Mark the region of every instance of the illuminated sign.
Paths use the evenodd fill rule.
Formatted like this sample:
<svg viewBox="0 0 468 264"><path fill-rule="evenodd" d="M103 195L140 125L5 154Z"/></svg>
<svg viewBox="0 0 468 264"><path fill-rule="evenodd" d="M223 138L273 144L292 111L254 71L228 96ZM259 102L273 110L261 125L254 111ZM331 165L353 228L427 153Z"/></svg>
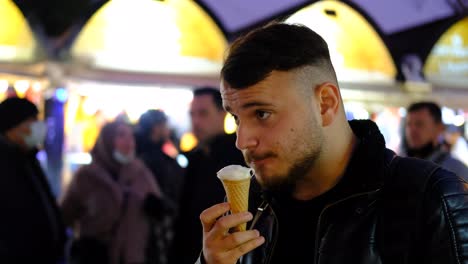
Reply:
<svg viewBox="0 0 468 264"><path fill-rule="evenodd" d="M468 77L468 17L454 24L446 33L445 32L436 44L429 55L424 68L424 72L428 79L435 78L440 78L447 77L452 78L455 76L466 78Z"/></svg>
<svg viewBox="0 0 468 264"><path fill-rule="evenodd" d="M78 62L97 68L133 72L206 75L217 75L221 67L224 52L227 47L227 41L219 28L207 13L193 1L177 0L156 1L152 0L114 0L108 2L94 14L84 27L71 49L72 57Z"/></svg>
<svg viewBox="0 0 468 264"><path fill-rule="evenodd" d="M28 62L34 60L36 49L36 41L26 20L16 5L10 0L0 0L0 61L9 62Z"/></svg>

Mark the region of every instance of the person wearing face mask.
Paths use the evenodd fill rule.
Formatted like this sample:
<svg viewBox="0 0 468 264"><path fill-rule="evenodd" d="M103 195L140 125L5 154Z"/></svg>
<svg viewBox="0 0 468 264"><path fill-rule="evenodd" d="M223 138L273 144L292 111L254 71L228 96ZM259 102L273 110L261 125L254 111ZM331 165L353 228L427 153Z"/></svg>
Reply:
<svg viewBox="0 0 468 264"><path fill-rule="evenodd" d="M69 259L70 263L129 264L147 263L147 247L149 242L150 226L151 217L158 217L158 206L153 206L147 201L157 201L161 198L162 194L158 185L150 171L135 155L135 142L131 125L121 121L116 121L105 124L91 152L92 162L78 169L61 202L61 207L66 225L74 228L74 240L70 250Z"/></svg>
<svg viewBox="0 0 468 264"><path fill-rule="evenodd" d="M36 157L37 149L43 142L46 134L46 126L43 122L38 120L38 109L34 104L26 99L14 97L7 99L0 103L0 164L1 168L0 179L0 210L1 214L0 221L0 263L58 263L64 258L65 230L60 212L45 175Z"/></svg>

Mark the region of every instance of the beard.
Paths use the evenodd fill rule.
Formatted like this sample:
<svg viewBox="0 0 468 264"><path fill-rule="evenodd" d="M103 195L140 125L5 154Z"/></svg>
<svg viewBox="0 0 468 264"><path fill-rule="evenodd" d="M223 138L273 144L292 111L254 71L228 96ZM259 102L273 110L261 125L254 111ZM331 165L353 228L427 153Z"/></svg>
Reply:
<svg viewBox="0 0 468 264"><path fill-rule="evenodd" d="M437 148L432 144L434 143L430 142L418 148L412 148L408 147L407 149L407 153L408 157L426 158Z"/></svg>
<svg viewBox="0 0 468 264"><path fill-rule="evenodd" d="M315 166L316 161L320 155L320 150L316 149L308 152L300 159L293 163L289 170L286 173L286 175L277 175L266 181L264 181L263 186L265 190L276 194L288 196L292 195L296 188L298 182L303 181L307 176L311 168Z"/></svg>
<svg viewBox="0 0 468 264"><path fill-rule="evenodd" d="M292 195L296 188L297 184L305 179L308 175L311 169L316 165L317 161L320 156L322 151L323 137L322 132L315 122L310 122L311 126L304 132L302 138L300 135L296 136L296 140L290 144L291 148L283 151L286 155L296 154L285 161L289 163L286 170L282 173L270 175L269 177L264 177L260 183L266 191L286 195ZM274 152L264 156L279 157ZM305 138L309 139L307 141L301 140Z"/></svg>

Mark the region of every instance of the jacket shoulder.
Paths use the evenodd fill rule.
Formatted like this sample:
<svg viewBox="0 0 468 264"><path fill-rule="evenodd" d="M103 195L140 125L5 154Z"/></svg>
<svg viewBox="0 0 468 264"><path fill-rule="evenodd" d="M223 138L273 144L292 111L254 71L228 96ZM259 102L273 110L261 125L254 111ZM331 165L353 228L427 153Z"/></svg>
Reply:
<svg viewBox="0 0 468 264"><path fill-rule="evenodd" d="M462 263L455 260L465 259L468 254L465 250L468 240L464 238L467 231L464 225L466 221L465 211L468 207L466 199L467 182L453 173L432 162L414 158L397 157L390 163L389 172L385 180L381 202L382 206L381 221L384 233L381 237L385 246L383 252L384 257L392 260L397 259L407 253L410 247L411 257L420 260L425 263L440 263ZM389 263L403 263L400 261L389 261Z"/></svg>
<svg viewBox="0 0 468 264"><path fill-rule="evenodd" d="M398 190L403 191L405 190L411 193L419 192L423 192L427 183L437 170L443 169L440 166L433 162L415 158L395 156L393 160L389 164L387 176L384 181L384 186L392 186L397 188Z"/></svg>

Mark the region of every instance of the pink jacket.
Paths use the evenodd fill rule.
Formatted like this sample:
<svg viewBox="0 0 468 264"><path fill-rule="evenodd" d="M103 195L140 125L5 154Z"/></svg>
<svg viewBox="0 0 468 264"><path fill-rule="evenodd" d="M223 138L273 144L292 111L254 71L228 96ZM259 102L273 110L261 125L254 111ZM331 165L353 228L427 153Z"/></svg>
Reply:
<svg viewBox="0 0 468 264"><path fill-rule="evenodd" d="M68 225L74 227L79 236L93 237L108 244L111 264L118 264L120 255L123 259L123 263L144 263L145 249L149 234L149 222L142 209L144 199L150 192L160 197L161 193L151 173L140 160L134 159L131 163L121 166L119 170L117 180L113 179L110 173L98 162L94 162L79 169L73 179L62 201L61 205L65 221Z"/></svg>

